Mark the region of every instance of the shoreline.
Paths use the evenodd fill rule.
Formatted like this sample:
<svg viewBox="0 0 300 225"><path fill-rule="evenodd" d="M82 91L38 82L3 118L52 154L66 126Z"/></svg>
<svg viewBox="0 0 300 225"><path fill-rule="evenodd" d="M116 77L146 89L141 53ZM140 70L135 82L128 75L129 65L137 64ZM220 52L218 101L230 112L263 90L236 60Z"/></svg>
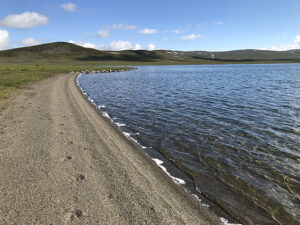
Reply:
<svg viewBox="0 0 300 225"><path fill-rule="evenodd" d="M13 100L11 105L0 114L0 144L0 196L2 200L0 204L0 222L5 224L22 223L40 224L42 223L67 224L71 223L78 224L86 223L119 224L221 224L220 220L211 212L204 207L192 196L187 193L166 174L148 157L100 114L98 110L86 100L76 85L76 74L66 74L53 77L28 86Z"/></svg>
<svg viewBox="0 0 300 225"><path fill-rule="evenodd" d="M129 133L122 130L123 127L130 129L126 124L115 122L109 113L105 110L105 106L103 105L98 106L94 101L88 94L80 85L79 80L80 76L84 76L87 74L79 73L75 78L75 83L79 91L82 95L97 112L118 132L122 134L137 150L143 152L150 160L155 162L155 165L161 169L175 184L180 186L186 193L194 198L203 206L217 215L223 224L230 225L239 225L243 224L234 217L222 207L209 199L198 190L194 184L194 180L186 172L182 170L169 159L159 151L155 150L148 146L144 146L135 138L131 136L135 133Z"/></svg>
<svg viewBox="0 0 300 225"><path fill-rule="evenodd" d="M122 125L126 127L128 126L124 124L119 124L114 122L112 117L105 111L103 111L103 106L100 107L95 104L93 99L89 97L88 93L83 89L80 86L78 79L81 75L84 76L92 73L83 73L79 72L74 78L75 85L82 96L95 110L99 115L109 123L112 128L116 130L125 139L140 153L148 159L153 165L161 170L168 178L172 180L173 184L177 186L184 195L187 195L197 201L197 204L199 204L210 212L218 216L219 219L223 225L243 225L220 207L213 202L206 198L205 199L199 198L199 193L201 196L201 192L193 185L193 189L189 188L187 183L191 182L193 183L188 174L181 170L168 159L164 155L157 151L154 154L149 151L148 147L144 146L131 136L131 133L128 133L121 130ZM181 178L172 173L176 170L181 174ZM113 72L124 72L122 71L110 71ZM168 171L169 167L173 172ZM229 220L234 221L232 224ZM96 74L99 72L93 72Z"/></svg>

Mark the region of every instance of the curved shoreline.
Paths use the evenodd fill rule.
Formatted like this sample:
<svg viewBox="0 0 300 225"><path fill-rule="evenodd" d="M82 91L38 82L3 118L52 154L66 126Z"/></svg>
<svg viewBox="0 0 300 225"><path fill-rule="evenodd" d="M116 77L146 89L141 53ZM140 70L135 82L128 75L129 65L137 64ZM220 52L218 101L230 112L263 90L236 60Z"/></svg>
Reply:
<svg viewBox="0 0 300 225"><path fill-rule="evenodd" d="M105 105L97 105L94 100L89 95L80 85L79 77L87 75L83 73L79 73L75 78L75 82L81 94L100 115L109 122L114 129L123 134L124 137L130 141L134 148L137 148L137 151L141 151L152 161L154 161L157 167L160 167L168 177L172 179L175 184L180 185L185 191L188 195L192 195L201 205L207 208L219 217L223 224L232 225L238 225L243 224L237 219L239 216L234 217L225 209L210 199L199 190L194 183L194 179L190 175L180 168L164 154L160 152L156 149L152 149L152 147L146 146L139 142L139 140L134 136L135 134L126 124L122 123L115 122L114 120L106 109ZM124 126L126 131L122 131Z"/></svg>
<svg viewBox="0 0 300 225"><path fill-rule="evenodd" d="M22 223L39 224L49 223L58 224L214 224L221 224L220 220L198 202L195 198L184 191L182 187L177 185L148 157L130 141L106 119L82 95L76 84L76 74L65 74L44 80L38 83L31 85L13 100L13 104L0 115L0 181L0 222L6 224Z"/></svg>

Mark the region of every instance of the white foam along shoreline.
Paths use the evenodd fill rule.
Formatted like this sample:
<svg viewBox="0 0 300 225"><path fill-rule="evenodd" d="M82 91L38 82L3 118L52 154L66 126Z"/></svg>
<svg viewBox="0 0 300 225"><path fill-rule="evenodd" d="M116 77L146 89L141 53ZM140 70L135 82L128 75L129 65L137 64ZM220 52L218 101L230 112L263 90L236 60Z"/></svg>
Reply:
<svg viewBox="0 0 300 225"><path fill-rule="evenodd" d="M115 122L109 114L108 112L104 111L106 107L104 106L106 105L97 105L95 104L95 100L91 98L85 90L80 86L79 79L82 75L83 74L79 74L76 79L76 83L79 88L89 101L90 102L100 111L103 116L107 118L118 127L126 127L126 124L122 123L119 123ZM175 183L179 185L183 185L187 183L182 179L172 176L163 165L163 161L159 159L155 158L151 158ZM123 131L120 128L120 130L126 138L132 141L140 147L140 148L145 149L148 147L144 146L138 142L139 141L134 138L133 138L131 133ZM145 154L148 156L146 153Z"/></svg>
<svg viewBox="0 0 300 225"><path fill-rule="evenodd" d="M96 104L94 99L92 99L84 89L80 86L79 79L83 74L82 73L78 75L76 79L76 83L78 87L91 104L92 104L100 111L102 115L108 119L120 129L120 131L125 137L133 142L141 148L146 149L147 147L139 143L138 140L134 139L131 135L131 133L123 131L119 128L123 127L127 127L126 124L122 123L115 122L109 114L105 111L106 107L105 105L98 105ZM171 175L163 165L164 162L162 160L155 158L151 158L148 154L144 153L153 160L173 181L175 183L178 185L185 185L186 183L187 182L182 179L178 178ZM228 223L230 222L226 219L222 217L219 217L220 221L225 225L241 225L243 224ZM200 202L202 202L200 198L197 195L193 194L191 195L198 200ZM201 203L201 205L207 208L209 208L209 206L210 205ZM200 190L199 193L201 193Z"/></svg>

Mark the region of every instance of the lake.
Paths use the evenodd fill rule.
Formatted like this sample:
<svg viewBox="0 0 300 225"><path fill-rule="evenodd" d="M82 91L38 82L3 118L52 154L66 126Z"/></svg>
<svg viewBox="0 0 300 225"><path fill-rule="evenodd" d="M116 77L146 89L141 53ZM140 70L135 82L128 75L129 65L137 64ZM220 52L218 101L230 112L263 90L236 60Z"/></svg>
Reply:
<svg viewBox="0 0 300 225"><path fill-rule="evenodd" d="M300 224L300 64L276 64L248 65L197 65L175 66L142 66L133 71L82 75L78 77L78 83L92 102L123 131L125 135L138 143L149 154L158 152L192 179L194 187L202 198L206 198L223 209L239 221L246 224ZM176 172L170 174L176 178Z"/></svg>

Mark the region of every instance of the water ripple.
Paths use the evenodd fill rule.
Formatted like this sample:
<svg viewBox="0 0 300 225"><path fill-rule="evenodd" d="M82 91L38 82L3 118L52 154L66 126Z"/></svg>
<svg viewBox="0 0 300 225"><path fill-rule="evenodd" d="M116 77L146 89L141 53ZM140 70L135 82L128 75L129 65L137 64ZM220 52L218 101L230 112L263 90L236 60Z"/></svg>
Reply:
<svg viewBox="0 0 300 225"><path fill-rule="evenodd" d="M140 135L133 135L144 145L149 146L163 153L183 170L192 176L198 189L208 197L245 223L272 224L293 224L300 223L300 111L300 64L278 64L276 65L226 65L204 66L162 66L140 67L136 70L127 72L80 76L79 81L81 86L95 102L96 105L105 105L105 110L110 115L117 118L116 122L127 125L120 127Z"/></svg>

